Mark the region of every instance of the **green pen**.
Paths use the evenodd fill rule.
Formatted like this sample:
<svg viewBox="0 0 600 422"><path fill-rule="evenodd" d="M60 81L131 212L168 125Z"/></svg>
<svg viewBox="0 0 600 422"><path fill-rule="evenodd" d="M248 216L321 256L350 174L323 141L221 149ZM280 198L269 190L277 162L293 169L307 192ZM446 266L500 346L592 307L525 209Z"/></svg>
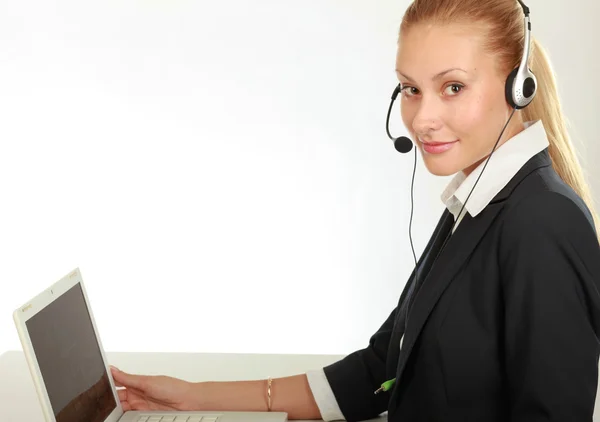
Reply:
<svg viewBox="0 0 600 422"><path fill-rule="evenodd" d="M384 392L386 392L390 390L393 386L396 380L394 377L393 379L386 381L383 383L382 383L380 388L373 393L376 394L377 394L383 391Z"/></svg>

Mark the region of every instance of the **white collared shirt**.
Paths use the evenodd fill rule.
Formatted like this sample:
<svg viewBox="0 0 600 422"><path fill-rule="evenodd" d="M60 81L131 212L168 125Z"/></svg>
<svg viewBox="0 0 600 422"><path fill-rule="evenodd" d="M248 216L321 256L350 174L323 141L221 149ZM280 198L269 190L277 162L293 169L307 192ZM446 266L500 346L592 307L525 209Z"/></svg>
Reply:
<svg viewBox="0 0 600 422"><path fill-rule="evenodd" d="M508 183L526 162L535 155L549 146L547 136L542 122L540 120L533 122L525 122L525 129L504 143L494 151L485 170L478 182L477 181L486 163L487 158L466 177L462 171L456 174L441 195L441 200L457 221L455 230L467 211L472 217L477 216ZM458 215L467 197L469 197L460 216ZM470 197L469 194L476 182L477 184Z"/></svg>
<svg viewBox="0 0 600 422"><path fill-rule="evenodd" d="M441 195L442 200L457 222L454 227L454 231L467 212L473 217L477 216L508 183L529 159L549 146L543 123L539 120L534 122L526 122L522 131L504 143L494 151L479 181L477 180L485 165L487 158L467 176L462 171L456 174ZM307 371L308 382L323 420L327 422L337 420L345 420L323 370ZM458 215L468 196L468 200L462 213ZM399 345L402 347L402 337Z"/></svg>

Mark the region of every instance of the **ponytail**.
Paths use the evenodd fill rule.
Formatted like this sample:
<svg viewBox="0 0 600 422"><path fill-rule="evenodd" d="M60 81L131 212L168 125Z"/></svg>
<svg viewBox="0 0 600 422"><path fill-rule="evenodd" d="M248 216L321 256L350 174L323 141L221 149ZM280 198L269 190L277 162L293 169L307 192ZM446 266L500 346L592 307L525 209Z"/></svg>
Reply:
<svg viewBox="0 0 600 422"><path fill-rule="evenodd" d="M592 214L597 233L600 228L600 221L594 207L594 202L588 184L587 184L573 145L568 135L565 118L564 118L559 100L555 76L546 52L537 40L533 38L530 68L535 75L538 83L537 92L532 102L522 110L523 120L528 121L541 120L546 131L549 143L549 152L553 167L563 181L569 185L584 201Z"/></svg>

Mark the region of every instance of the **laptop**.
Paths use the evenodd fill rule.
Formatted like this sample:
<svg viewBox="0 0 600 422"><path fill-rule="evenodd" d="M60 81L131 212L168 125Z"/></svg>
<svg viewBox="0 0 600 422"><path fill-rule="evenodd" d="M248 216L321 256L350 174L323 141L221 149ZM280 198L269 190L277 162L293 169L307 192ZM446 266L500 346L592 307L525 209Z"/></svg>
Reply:
<svg viewBox="0 0 600 422"><path fill-rule="evenodd" d="M287 422L287 413L281 412L153 411L123 411L101 342L80 272L77 268L13 312L13 317L44 415L46 422Z"/></svg>

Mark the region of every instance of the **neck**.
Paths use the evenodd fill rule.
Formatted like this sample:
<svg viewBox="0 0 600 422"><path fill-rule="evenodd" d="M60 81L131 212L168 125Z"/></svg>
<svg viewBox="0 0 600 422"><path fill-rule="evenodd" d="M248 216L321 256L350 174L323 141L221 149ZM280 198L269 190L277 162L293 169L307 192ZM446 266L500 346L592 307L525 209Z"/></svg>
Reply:
<svg viewBox="0 0 600 422"><path fill-rule="evenodd" d="M495 151L499 148L505 143L524 130L524 124L523 119L521 114L517 111L514 115L506 129L497 145ZM490 154L486 154L483 158L468 167L462 170L466 177L467 176L489 157Z"/></svg>

